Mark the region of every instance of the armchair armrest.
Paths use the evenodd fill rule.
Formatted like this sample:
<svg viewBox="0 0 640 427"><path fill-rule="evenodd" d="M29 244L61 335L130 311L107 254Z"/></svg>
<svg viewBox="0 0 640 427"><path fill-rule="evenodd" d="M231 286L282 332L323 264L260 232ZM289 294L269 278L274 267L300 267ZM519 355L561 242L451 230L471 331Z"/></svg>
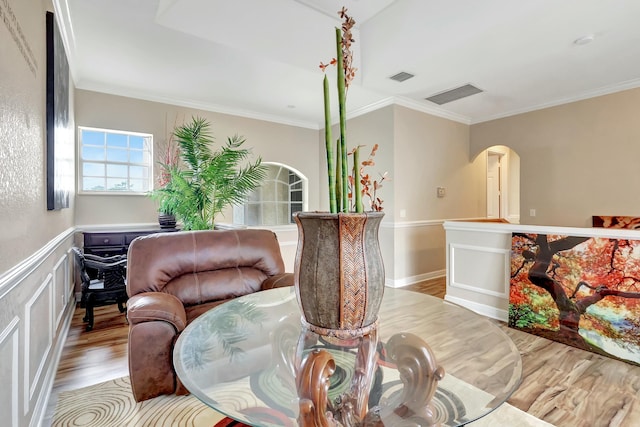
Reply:
<svg viewBox="0 0 640 427"><path fill-rule="evenodd" d="M121 269L126 267L127 263L127 258L110 261L104 261L109 260L114 257L108 258L97 258L86 256L84 261L85 267L93 268L100 271L115 270Z"/></svg>
<svg viewBox="0 0 640 427"><path fill-rule="evenodd" d="M164 321L170 323L179 334L186 326L187 322L186 313L182 302L176 297L170 294L158 292L147 292L133 295L127 302L127 317L131 325L135 324L154 321Z"/></svg>
<svg viewBox="0 0 640 427"><path fill-rule="evenodd" d="M105 257L87 253L84 254L85 260L91 260L104 263L111 263L127 259L127 255L116 255Z"/></svg>
<svg viewBox="0 0 640 427"><path fill-rule="evenodd" d="M282 287L291 286L294 284L294 277L293 273L285 273L281 274L275 275L268 278L263 282L261 286L261 290L265 290Z"/></svg>

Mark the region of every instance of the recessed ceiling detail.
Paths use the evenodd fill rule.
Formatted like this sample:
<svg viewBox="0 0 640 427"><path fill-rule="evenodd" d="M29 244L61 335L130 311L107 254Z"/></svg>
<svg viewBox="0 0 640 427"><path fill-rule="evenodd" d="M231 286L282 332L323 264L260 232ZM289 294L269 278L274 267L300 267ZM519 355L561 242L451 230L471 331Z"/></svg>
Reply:
<svg viewBox="0 0 640 427"><path fill-rule="evenodd" d="M479 93L484 91L470 84L467 84L462 86L436 94L426 98L425 99L435 103L441 105L463 98Z"/></svg>
<svg viewBox="0 0 640 427"><path fill-rule="evenodd" d="M400 72L390 77L390 79L399 82L403 82L409 79L414 77L415 75L412 74L407 72Z"/></svg>
<svg viewBox="0 0 640 427"><path fill-rule="evenodd" d="M76 89L95 91L317 129L324 128L322 72L317 65L336 57L335 30L341 22L337 13L344 5L356 22L353 47L354 67L358 69L348 97L350 118L392 103L465 123L476 123L620 91L640 87L640 48L637 18L640 14L640 1L624 1L620 7L611 7L611 2L576 0L494 0L482 3L482 8L462 7L478 1L376 0L112 0L106 1L54 0ZM424 98L473 81L488 93L438 105ZM403 84L389 78L402 71L416 76ZM571 43L578 37L593 35L596 39L584 47ZM335 88L335 69L327 74L334 92Z"/></svg>
<svg viewBox="0 0 640 427"><path fill-rule="evenodd" d="M342 0L293 0L319 12L338 20L338 12L344 7L348 8L349 13L356 21L356 27L362 24L375 16L397 0L372 0L349 2Z"/></svg>

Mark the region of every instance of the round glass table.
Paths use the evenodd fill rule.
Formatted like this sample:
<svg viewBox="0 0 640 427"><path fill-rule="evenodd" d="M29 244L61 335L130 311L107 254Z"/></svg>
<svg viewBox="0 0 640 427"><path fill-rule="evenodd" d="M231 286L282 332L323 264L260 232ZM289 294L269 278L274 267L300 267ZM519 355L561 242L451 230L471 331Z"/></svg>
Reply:
<svg viewBox="0 0 640 427"><path fill-rule="evenodd" d="M316 412L329 413L344 425L430 425L455 426L464 425L486 415L506 401L521 382L522 367L519 352L508 336L493 322L466 309L440 299L416 292L386 288L377 327L372 334L360 338L340 339L317 335L304 327L293 286L259 292L232 300L199 316L180 335L174 349L174 365L179 378L190 392L212 408L234 419L253 426L279 426L314 425L299 420Z"/></svg>

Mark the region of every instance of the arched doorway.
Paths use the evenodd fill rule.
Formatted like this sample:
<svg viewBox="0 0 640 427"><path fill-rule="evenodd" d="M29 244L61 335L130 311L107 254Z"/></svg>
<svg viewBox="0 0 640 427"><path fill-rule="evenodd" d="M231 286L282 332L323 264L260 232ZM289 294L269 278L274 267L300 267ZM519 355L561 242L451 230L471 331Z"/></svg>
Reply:
<svg viewBox="0 0 640 427"><path fill-rule="evenodd" d="M488 148L479 155L486 157L486 218L497 219L503 218L511 223L520 223L520 158L518 154L507 146L493 146Z"/></svg>

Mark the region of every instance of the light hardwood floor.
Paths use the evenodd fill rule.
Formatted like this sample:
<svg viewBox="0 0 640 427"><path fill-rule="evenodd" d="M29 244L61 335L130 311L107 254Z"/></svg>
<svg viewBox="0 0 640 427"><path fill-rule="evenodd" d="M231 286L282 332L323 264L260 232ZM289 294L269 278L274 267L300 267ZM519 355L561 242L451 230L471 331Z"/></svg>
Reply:
<svg viewBox="0 0 640 427"><path fill-rule="evenodd" d="M497 322L512 339L520 351L523 363L523 379L521 385L508 401L512 405L535 416L559 427L599 427L609 426L632 427L640 426L640 367L621 362L508 328L501 322ZM53 414L58 393L121 377L128 374L126 347L128 328L125 319L115 305L96 309L95 330L86 333L82 322L83 310L76 309L57 373L44 425L48 425ZM439 278L408 286L404 289L430 294L443 299L445 292L445 278Z"/></svg>

